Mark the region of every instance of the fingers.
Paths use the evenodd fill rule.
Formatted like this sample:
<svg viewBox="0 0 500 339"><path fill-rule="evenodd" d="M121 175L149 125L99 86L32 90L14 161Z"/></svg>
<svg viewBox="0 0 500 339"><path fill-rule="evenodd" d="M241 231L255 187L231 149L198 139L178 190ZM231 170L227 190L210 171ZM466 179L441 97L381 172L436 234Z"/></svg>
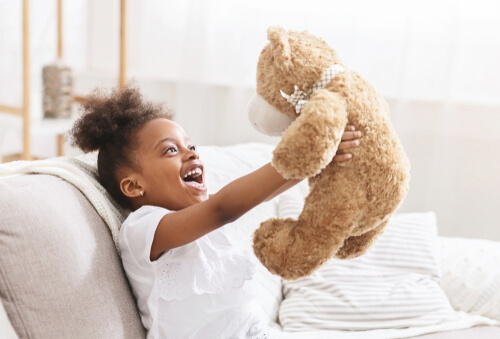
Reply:
<svg viewBox="0 0 500 339"><path fill-rule="evenodd" d="M354 126L348 125L345 129L343 134L341 138L341 141L338 147L338 150L342 150L347 149L354 148L358 147L360 142L358 139L362 136L360 131L356 131ZM352 158L352 154L348 153L343 154L337 154L332 160L340 162L342 161L346 161Z"/></svg>
<svg viewBox="0 0 500 339"><path fill-rule="evenodd" d="M341 140L350 140L352 139L361 137L361 133L360 131L356 131L354 126L350 125L347 125L345 129L343 135L342 134Z"/></svg>
<svg viewBox="0 0 500 339"><path fill-rule="evenodd" d="M355 131L351 132L344 132L341 138L341 140L349 140L362 137L361 136L361 132L359 131Z"/></svg>
<svg viewBox="0 0 500 339"><path fill-rule="evenodd" d="M352 155L348 153L349 154L337 155L332 159L335 161L341 162L342 161L346 161L352 158Z"/></svg>
<svg viewBox="0 0 500 339"><path fill-rule="evenodd" d="M342 149L354 148L359 146L360 141L358 140L351 140L349 141L341 141L338 147L339 150Z"/></svg>

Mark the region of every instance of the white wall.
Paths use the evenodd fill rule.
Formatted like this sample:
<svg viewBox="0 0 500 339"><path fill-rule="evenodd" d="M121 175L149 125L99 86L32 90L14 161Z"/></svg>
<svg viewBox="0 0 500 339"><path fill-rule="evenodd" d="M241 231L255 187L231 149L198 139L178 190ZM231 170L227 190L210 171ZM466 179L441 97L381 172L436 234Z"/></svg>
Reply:
<svg viewBox="0 0 500 339"><path fill-rule="evenodd" d="M410 191L401 209L404 212L432 210L436 212L440 235L474 237L500 241L499 213L500 201L500 180L498 176L500 172L500 134L498 130L500 123L500 108L475 105L452 105L445 107L438 103L409 102L401 103L390 101L392 121L400 137L411 162L411 172Z"/></svg>
<svg viewBox="0 0 500 339"><path fill-rule="evenodd" d="M221 145L253 141L275 143L278 139L262 136L251 128L246 119L246 103L253 93L256 62L261 49L266 42L266 27L276 24L289 28L309 31L324 38L341 56L347 66L361 73L380 90L390 103L392 121L412 164L410 192L400 212L436 211L440 235L475 237L500 240L500 180L497 174L500 170L500 80L500 23L496 17L500 10L500 3L494 0L460 1L449 0L412 2L403 0L309 1L306 8L303 1L263 1L196 0L175 2L129 0L128 71L149 98L167 101L177 112L177 120L197 143ZM118 52L118 1L76 0L66 2L65 59L74 70L76 92L84 94L97 85L110 86L116 83ZM0 0L0 102L8 104L20 103L20 23L14 12L20 13L20 1ZM55 1L32 1L32 85L33 119L40 119L40 68L55 59ZM49 156L55 155L55 137L34 137L34 154ZM0 146L3 153L19 152L21 146L19 133L9 132ZM0 116L0 128L5 120Z"/></svg>

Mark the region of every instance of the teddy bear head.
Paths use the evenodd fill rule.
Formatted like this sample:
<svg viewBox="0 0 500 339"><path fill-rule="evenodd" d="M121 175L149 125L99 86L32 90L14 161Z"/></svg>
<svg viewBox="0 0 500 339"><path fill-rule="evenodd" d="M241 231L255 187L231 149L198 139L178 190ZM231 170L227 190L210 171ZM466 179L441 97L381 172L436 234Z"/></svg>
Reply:
<svg viewBox="0 0 500 339"><path fill-rule="evenodd" d="M296 87L307 94L312 86L322 78L324 71L333 65L342 65L341 61L331 47L323 40L305 32L288 31L279 27L270 27L267 32L269 42L263 49L258 60L256 93L249 103L248 108L249 119L254 127L264 134L276 136L280 136L299 115L294 107L287 100L285 96L294 93Z"/></svg>

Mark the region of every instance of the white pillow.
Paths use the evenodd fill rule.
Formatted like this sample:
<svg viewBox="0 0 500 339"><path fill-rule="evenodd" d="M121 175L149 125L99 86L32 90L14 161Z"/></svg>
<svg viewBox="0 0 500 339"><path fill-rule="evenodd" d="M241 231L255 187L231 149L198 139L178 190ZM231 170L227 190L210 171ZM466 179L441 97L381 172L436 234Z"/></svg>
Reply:
<svg viewBox="0 0 500 339"><path fill-rule="evenodd" d="M440 286L439 243L437 235L436 218L434 212L394 214L384 231L369 251L360 257L345 261L332 259L312 275L295 281L283 281L284 298L279 311L279 319L285 331L330 330L364 330L426 326L457 319L456 314ZM293 206L298 204L287 201L284 216L289 216Z"/></svg>
<svg viewBox="0 0 500 339"><path fill-rule="evenodd" d="M257 169L271 161L272 153L275 146L258 143L249 143L230 146L203 146L199 148L200 158L204 164L207 188L210 194L215 193L230 182ZM226 230L235 246L246 249L253 253L253 232L264 221L270 218L278 216L277 205L277 198L271 201L263 203L253 209L234 222L225 226ZM282 298L281 278L273 275L255 258L257 266L256 279L261 288L261 295L260 302L270 321L276 323L278 319L278 311Z"/></svg>
<svg viewBox="0 0 500 339"><path fill-rule="evenodd" d="M498 320L500 320L500 242L480 239L451 238L441 237L441 260L442 274L441 285L455 309L473 314L477 314Z"/></svg>

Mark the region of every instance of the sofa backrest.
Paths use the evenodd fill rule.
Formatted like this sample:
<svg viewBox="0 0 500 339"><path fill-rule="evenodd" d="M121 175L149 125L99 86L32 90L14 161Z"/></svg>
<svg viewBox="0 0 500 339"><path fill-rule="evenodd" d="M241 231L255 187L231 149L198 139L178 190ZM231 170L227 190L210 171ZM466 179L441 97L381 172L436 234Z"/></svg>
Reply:
<svg viewBox="0 0 500 339"><path fill-rule="evenodd" d="M130 287L127 281L108 228L84 195L72 185L57 177L48 175L24 175L0 178L0 299L19 338L145 338L146 334L141 322Z"/></svg>

